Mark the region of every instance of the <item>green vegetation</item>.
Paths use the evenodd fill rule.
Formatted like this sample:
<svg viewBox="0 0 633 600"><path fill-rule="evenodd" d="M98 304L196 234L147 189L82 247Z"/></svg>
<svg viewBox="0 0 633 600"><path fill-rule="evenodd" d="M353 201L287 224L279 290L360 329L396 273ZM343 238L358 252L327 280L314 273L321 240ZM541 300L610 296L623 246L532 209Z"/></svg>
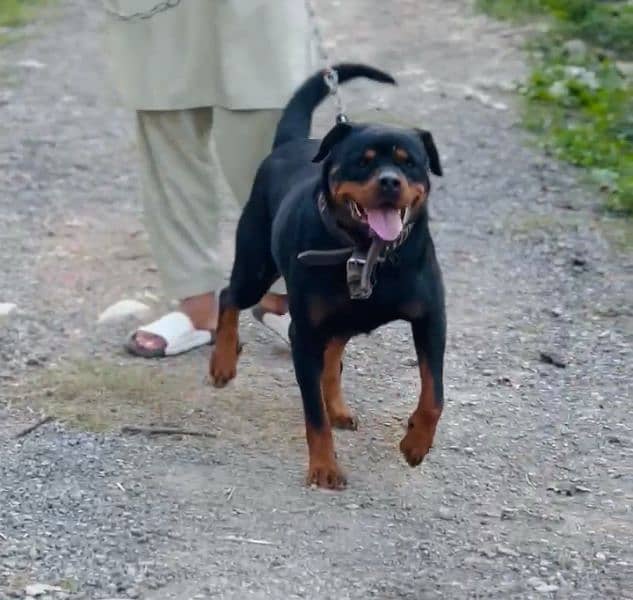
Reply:
<svg viewBox="0 0 633 600"><path fill-rule="evenodd" d="M532 130L540 134L546 146L557 156L587 170L589 176L605 192L609 208L633 215L633 64L629 61L633 60L633 5L629 2L600 2L593 0L478 0L479 7L497 17L524 21L536 18L548 19L551 24L547 33L532 42L534 63L532 73L522 90L526 98L525 123Z"/></svg>
<svg viewBox="0 0 633 600"><path fill-rule="evenodd" d="M0 27L13 27L20 26L26 23L31 16L36 5L40 3L36 0L0 0Z"/></svg>

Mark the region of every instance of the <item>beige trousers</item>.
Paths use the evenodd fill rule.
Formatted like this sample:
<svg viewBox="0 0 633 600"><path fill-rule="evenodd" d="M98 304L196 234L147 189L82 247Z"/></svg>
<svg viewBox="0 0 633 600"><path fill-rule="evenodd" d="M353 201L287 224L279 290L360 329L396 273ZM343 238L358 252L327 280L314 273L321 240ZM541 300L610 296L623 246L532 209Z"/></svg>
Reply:
<svg viewBox="0 0 633 600"><path fill-rule="evenodd" d="M182 110L156 111L137 111L137 133L141 159L142 194L146 226L153 255L161 277L166 295L171 299L181 299L217 290L224 286L231 265L223 264L220 253L221 204L216 185L212 185L210 139L214 140L221 169L241 208L248 199L255 174L261 161L270 151L281 110L244 110L234 111L216 107ZM282 286L276 286L276 291L283 292Z"/></svg>

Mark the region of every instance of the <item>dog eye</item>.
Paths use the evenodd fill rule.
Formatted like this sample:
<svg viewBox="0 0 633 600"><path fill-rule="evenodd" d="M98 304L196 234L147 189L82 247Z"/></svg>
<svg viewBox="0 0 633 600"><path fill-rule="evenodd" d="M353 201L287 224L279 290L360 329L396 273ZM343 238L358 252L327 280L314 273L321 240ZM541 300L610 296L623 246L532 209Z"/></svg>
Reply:
<svg viewBox="0 0 633 600"><path fill-rule="evenodd" d="M376 151L370 148L365 151L359 160L359 166L363 168L368 166L376 157Z"/></svg>
<svg viewBox="0 0 633 600"><path fill-rule="evenodd" d="M409 157L405 162L405 165L408 167L414 167L416 164L414 160Z"/></svg>

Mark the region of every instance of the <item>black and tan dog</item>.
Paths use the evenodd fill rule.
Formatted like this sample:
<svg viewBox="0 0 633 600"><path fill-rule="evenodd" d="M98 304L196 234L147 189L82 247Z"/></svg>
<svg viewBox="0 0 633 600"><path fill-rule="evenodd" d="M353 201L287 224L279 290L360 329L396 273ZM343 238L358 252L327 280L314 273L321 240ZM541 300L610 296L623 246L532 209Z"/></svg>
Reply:
<svg viewBox="0 0 633 600"><path fill-rule="evenodd" d="M408 429L399 447L410 466L417 466L429 451L443 406L443 362L445 343L445 312L442 280L428 226L427 201L430 189L429 172L442 175L438 154L430 132L361 124L339 123L320 141L308 139L313 111L328 93L321 72L310 78L291 99L279 123L272 153L263 161L237 229L236 254L229 286L221 292L216 345L210 364L210 376L215 386L223 386L235 377L239 351L238 328L239 312L256 304L281 274L286 280L291 318L290 335L295 372L303 400L309 452L308 482L329 488L341 488L347 482L336 460L331 426L355 430L357 422L341 396L342 353L349 338L401 318L411 323L422 383L418 406L408 420ZM363 76L384 83L396 83L389 75L364 65L342 64L335 67L340 82Z"/></svg>

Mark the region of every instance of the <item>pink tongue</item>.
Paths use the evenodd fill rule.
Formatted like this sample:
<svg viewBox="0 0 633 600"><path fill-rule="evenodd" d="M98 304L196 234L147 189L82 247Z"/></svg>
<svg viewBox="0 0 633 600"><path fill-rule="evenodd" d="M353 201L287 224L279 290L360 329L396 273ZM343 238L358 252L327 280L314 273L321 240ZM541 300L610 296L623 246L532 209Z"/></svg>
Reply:
<svg viewBox="0 0 633 600"><path fill-rule="evenodd" d="M396 239L402 230L402 223L399 210L394 208L386 208L384 209L374 209L366 210L367 220L370 228L382 239L386 241L392 241Z"/></svg>

